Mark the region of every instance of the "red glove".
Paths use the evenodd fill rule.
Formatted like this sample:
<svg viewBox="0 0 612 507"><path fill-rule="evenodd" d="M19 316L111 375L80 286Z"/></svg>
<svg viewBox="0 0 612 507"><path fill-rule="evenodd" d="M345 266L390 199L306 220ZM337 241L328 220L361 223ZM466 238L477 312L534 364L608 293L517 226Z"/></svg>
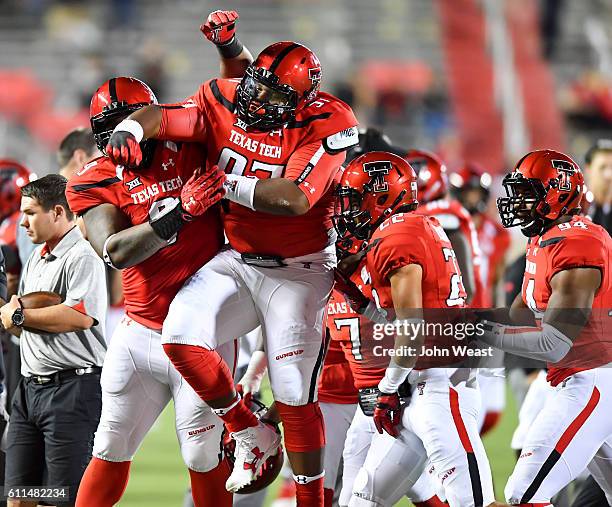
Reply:
<svg viewBox="0 0 612 507"><path fill-rule="evenodd" d="M201 31L207 39L216 45L224 45L230 42L235 35L236 23L239 17L237 11L226 11L218 10L209 14L207 21L200 26Z"/></svg>
<svg viewBox="0 0 612 507"><path fill-rule="evenodd" d="M401 410L400 399L398 393L389 394L380 392L378 396L376 405L373 416L375 425L379 433L382 434L383 430L393 437L399 437L399 432L396 427L400 424L401 418Z"/></svg>
<svg viewBox="0 0 612 507"><path fill-rule="evenodd" d="M122 165L129 168L137 167L142 162L142 152L139 144L134 135L126 131L117 131L112 134L105 149L106 154L115 165Z"/></svg>
<svg viewBox="0 0 612 507"><path fill-rule="evenodd" d="M181 191L181 205L184 211L193 217L202 215L212 206L221 200L225 196L225 191L223 187L225 180L225 173L215 165L211 170L205 173L198 171L194 172L190 179L186 182Z"/></svg>
<svg viewBox="0 0 612 507"><path fill-rule="evenodd" d="M352 309L358 313L362 313L367 307L370 301L360 290L355 283L340 270L336 268L334 270L334 277L335 283L334 288L343 294L348 301Z"/></svg>

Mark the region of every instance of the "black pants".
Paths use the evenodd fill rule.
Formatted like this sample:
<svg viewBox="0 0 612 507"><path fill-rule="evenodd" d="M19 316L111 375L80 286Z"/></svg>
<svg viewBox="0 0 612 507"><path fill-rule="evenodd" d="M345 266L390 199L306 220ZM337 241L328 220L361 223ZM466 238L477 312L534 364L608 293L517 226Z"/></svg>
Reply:
<svg viewBox="0 0 612 507"><path fill-rule="evenodd" d="M578 494L571 507L603 507L608 505L604 492L599 486L592 476L589 476L584 482L578 493Z"/></svg>
<svg viewBox="0 0 612 507"><path fill-rule="evenodd" d="M100 374L89 374L40 385L23 377L18 385L13 400L7 442L5 487L28 486L69 487L68 496L61 501L52 501L58 505L69 505L74 503L81 478L91 458L94 434L99 422L101 411Z"/></svg>

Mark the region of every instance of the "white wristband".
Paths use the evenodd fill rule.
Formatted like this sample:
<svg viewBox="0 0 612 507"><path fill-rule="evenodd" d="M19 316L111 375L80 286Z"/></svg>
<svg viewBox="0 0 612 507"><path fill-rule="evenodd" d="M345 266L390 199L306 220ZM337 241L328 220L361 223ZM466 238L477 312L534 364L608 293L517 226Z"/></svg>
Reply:
<svg viewBox="0 0 612 507"><path fill-rule="evenodd" d="M398 365L392 360L386 370L385 375L378 385L378 389L383 393L396 393L401 384L405 381L412 370L412 368L405 368Z"/></svg>
<svg viewBox="0 0 612 507"><path fill-rule="evenodd" d="M140 144L144 136L143 128L140 123L134 120L129 119L125 119L118 124L113 131L113 133L121 131L128 132L132 134Z"/></svg>
<svg viewBox="0 0 612 507"><path fill-rule="evenodd" d="M259 178L234 175L235 174L227 174L224 186L226 193L225 197L231 201L249 208L250 209L255 210L253 202L254 198L255 188Z"/></svg>
<svg viewBox="0 0 612 507"><path fill-rule="evenodd" d="M114 264L111 258L107 248L110 241L115 235L116 234L111 234L105 241L103 247L103 259L106 264L110 267L116 270L118 270L118 269Z"/></svg>

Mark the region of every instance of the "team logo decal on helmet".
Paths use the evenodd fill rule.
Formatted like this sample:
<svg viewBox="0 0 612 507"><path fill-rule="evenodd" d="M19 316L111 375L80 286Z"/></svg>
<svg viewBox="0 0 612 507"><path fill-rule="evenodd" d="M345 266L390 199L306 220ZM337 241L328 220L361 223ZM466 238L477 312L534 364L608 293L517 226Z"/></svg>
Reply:
<svg viewBox="0 0 612 507"><path fill-rule="evenodd" d="M371 179L370 183L371 187L371 191L375 193L388 191L388 184L383 177L388 174L392 167L391 161L375 161L373 162L367 162L363 164L364 171L369 175Z"/></svg>

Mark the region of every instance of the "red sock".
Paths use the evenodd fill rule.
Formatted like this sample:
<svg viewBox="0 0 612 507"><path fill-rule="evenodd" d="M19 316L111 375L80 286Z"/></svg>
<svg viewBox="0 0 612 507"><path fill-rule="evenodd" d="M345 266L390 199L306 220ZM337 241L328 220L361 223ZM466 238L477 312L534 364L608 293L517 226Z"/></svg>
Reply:
<svg viewBox="0 0 612 507"><path fill-rule="evenodd" d="M119 462L111 462L93 457L90 462L83 476L78 490L75 507L112 507L119 502L127 486L131 461Z"/></svg>
<svg viewBox="0 0 612 507"><path fill-rule="evenodd" d="M325 507L323 482L324 484L324 478L323 477L304 484L296 483L296 493L297 507Z"/></svg>
<svg viewBox="0 0 612 507"><path fill-rule="evenodd" d="M214 469L207 472L197 472L189 469L193 501L195 507L232 507L233 501L233 494L229 492L225 489L225 483L231 472L229 465L225 459Z"/></svg>
<svg viewBox="0 0 612 507"><path fill-rule="evenodd" d="M423 502L416 502L414 503L415 507L448 507L447 503L442 502L437 495L436 495L431 498L430 499Z"/></svg>
<svg viewBox="0 0 612 507"><path fill-rule="evenodd" d="M208 350L198 346L179 344L163 344L164 350L175 367L199 396L205 401L213 400L229 396L233 393L234 388L233 377L227 365L221 356L215 350ZM230 432L237 432L253 426L257 426L258 420L241 399L233 408L223 415L218 414L225 423Z"/></svg>
<svg viewBox="0 0 612 507"><path fill-rule="evenodd" d="M230 410L224 413L220 413L220 411L215 410L215 412L224 422L227 429L230 433L241 431L249 427L253 427L258 425L258 420L250 409L249 409L241 398Z"/></svg>
<svg viewBox="0 0 612 507"><path fill-rule="evenodd" d="M333 489L325 488L324 491L324 507L332 507L333 503L334 491Z"/></svg>
<svg viewBox="0 0 612 507"><path fill-rule="evenodd" d="M215 350L208 350L198 346L179 344L164 344L163 348L167 356L181 375L204 401L213 400L229 396L233 393L234 385L232 375L229 368L221 356Z"/></svg>
<svg viewBox="0 0 612 507"><path fill-rule="evenodd" d="M482 427L480 431L480 435L483 436L493 429L497 425L501 418L501 412L487 412L484 419Z"/></svg>

